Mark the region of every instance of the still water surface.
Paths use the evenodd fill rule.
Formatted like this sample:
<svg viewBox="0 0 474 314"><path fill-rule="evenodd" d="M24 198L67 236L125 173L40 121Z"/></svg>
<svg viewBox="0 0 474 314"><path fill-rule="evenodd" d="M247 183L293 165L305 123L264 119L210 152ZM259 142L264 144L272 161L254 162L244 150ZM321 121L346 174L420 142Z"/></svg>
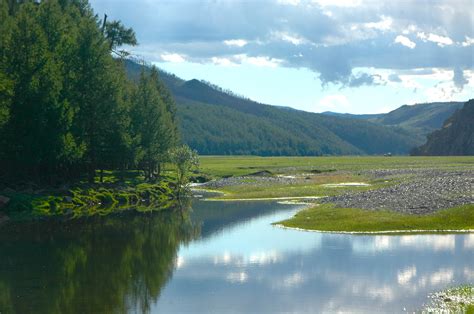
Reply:
<svg viewBox="0 0 474 314"><path fill-rule="evenodd" d="M194 199L192 211L146 215L127 214L120 217L97 217L70 224L19 226L0 229L0 313L120 313L133 312L170 313L262 313L289 312L294 313L337 312L400 312L420 309L429 293L454 285L474 282L474 234L439 235L365 236L328 234L288 230L275 227L270 223L290 217L301 206L266 202L209 202Z"/></svg>

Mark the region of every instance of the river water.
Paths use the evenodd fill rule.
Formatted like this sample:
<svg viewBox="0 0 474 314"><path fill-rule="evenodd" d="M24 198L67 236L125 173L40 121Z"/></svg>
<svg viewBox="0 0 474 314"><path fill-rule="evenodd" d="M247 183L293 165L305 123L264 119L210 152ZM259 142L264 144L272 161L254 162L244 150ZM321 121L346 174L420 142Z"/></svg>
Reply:
<svg viewBox="0 0 474 314"><path fill-rule="evenodd" d="M69 224L42 224L22 225L0 229L0 313L132 313L136 312L165 313L305 313L332 312L395 313L420 309L430 293L450 286L474 282L474 234L406 235L346 235L298 231L275 227L270 223L287 218L300 209L301 205L280 204L266 201L247 202L212 202L194 199L192 210L142 215L128 214L111 217L96 217Z"/></svg>

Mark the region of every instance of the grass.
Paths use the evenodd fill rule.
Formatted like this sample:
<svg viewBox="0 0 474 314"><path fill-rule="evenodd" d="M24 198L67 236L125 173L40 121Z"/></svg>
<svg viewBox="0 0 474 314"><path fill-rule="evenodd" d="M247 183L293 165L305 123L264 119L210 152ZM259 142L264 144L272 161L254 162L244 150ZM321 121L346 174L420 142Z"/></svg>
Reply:
<svg viewBox="0 0 474 314"><path fill-rule="evenodd" d="M474 230L474 205L468 205L439 211L433 214L427 215L417 215L403 214L392 211L374 211L352 208L337 208L330 204L318 205L301 211L293 217L289 219L278 223L286 227L300 228L310 230L341 232L360 232L407 231L419 230L428 231L457 230Z"/></svg>
<svg viewBox="0 0 474 314"><path fill-rule="evenodd" d="M470 285L466 285L464 286L456 287L452 288L439 292L430 295L431 301L429 305L422 310L422 313L459 313L474 314L474 286Z"/></svg>
<svg viewBox="0 0 474 314"><path fill-rule="evenodd" d="M8 205L2 209L10 218L17 221L22 220L28 220L43 217L59 216L78 217L82 216L103 215L122 210L133 208L139 211L146 211L156 207L162 209L171 206L174 198L173 184L171 178L167 178L156 183L146 183L137 171L127 172L120 181L116 172L104 172L104 182L100 183L97 178L96 183L79 182L70 186L64 186L60 188L48 188L36 191L26 190L4 192L1 194L11 199Z"/></svg>
<svg viewBox="0 0 474 314"><path fill-rule="evenodd" d="M400 156L387 157L375 156L355 156L321 157L267 157L245 156L200 156L200 171L205 174L214 177L240 176L266 170L276 174L282 174L307 172L313 170L322 171L341 170L345 170L357 172L362 170L381 169L429 168L450 168L474 166L474 156L452 157L422 157Z"/></svg>
<svg viewBox="0 0 474 314"><path fill-rule="evenodd" d="M240 185L224 187L219 191L226 193L222 196L216 197L216 199L237 199L242 198L246 199L257 198L299 197L310 197L315 196L320 197L337 195L342 193L366 191L366 190L375 189L394 183L376 182L372 182L371 186L352 186L330 187L324 186L324 183L309 182L290 184L270 184ZM354 182L354 179L346 179L342 178L330 178L327 183Z"/></svg>
<svg viewBox="0 0 474 314"><path fill-rule="evenodd" d="M266 170L274 175L291 175L299 177L296 183L265 181L256 181L252 177L236 180L236 184L216 189L226 194L216 197L216 199L248 199L294 197L328 196L377 189L413 179L407 175L392 177L388 179L374 180L361 174L366 170L387 169L474 169L474 156L456 157L405 157L357 156L335 157L263 157L241 156L201 156L201 173L207 176L217 178L236 176L243 176ZM425 230L426 231L474 229L474 204L440 211L434 214L418 216L409 214L403 214L393 211L372 211L354 208L336 208L332 205L316 205L300 212L294 217L280 223L285 226L313 230L341 232L368 232ZM357 186L329 187L324 184L341 183L346 182L367 182L371 186Z"/></svg>

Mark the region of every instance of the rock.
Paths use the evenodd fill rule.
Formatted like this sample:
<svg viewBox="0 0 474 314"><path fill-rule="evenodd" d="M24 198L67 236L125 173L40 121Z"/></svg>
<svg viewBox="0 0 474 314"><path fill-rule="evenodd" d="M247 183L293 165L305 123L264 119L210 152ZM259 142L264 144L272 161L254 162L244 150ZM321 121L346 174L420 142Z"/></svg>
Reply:
<svg viewBox="0 0 474 314"><path fill-rule="evenodd" d="M4 207L9 203L10 199L11 198L5 197L7 196L0 195L0 208L3 208Z"/></svg>

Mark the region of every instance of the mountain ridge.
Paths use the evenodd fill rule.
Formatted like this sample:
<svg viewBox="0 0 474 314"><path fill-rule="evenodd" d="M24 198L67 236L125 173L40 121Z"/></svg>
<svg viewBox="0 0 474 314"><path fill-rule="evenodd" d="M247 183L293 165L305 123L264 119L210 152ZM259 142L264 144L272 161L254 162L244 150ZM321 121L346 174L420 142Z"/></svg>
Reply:
<svg viewBox="0 0 474 314"><path fill-rule="evenodd" d="M246 154L267 156L272 155L349 155L382 154L389 152L396 154L408 154L411 149L420 145L425 141L424 135L398 125L385 125L366 119L355 119L308 112L291 108L263 104L222 89L211 83L194 79L186 81L170 73L160 71L160 77L171 92L177 104L177 112L183 141L203 155L242 155ZM126 66L129 77L137 79L142 66L126 60Z"/></svg>
<svg viewBox="0 0 474 314"><path fill-rule="evenodd" d="M474 99L472 99L467 102L450 117L445 121L442 128L433 132L428 135L426 144L412 150L412 155L437 155L439 156L474 155Z"/></svg>

